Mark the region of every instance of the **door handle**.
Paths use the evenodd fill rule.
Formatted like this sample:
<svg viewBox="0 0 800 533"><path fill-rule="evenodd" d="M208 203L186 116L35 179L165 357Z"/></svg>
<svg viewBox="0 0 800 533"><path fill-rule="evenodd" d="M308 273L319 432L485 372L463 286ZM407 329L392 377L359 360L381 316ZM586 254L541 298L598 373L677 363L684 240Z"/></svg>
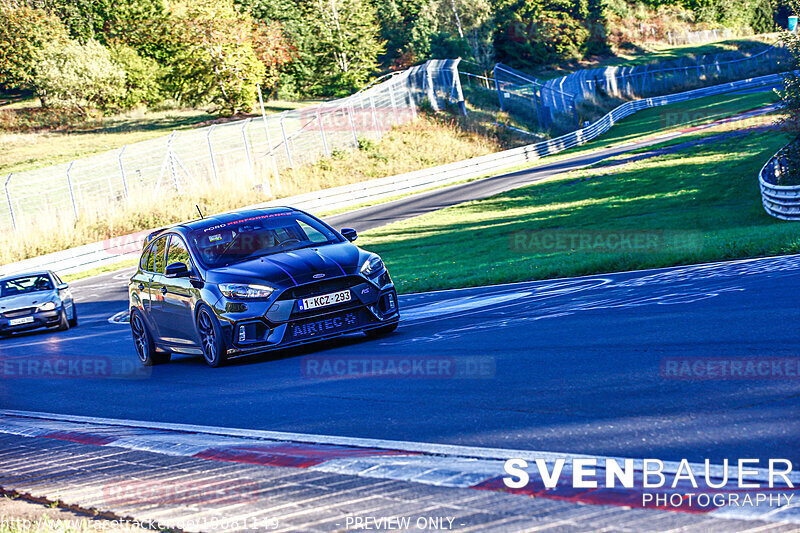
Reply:
<svg viewBox="0 0 800 533"><path fill-rule="evenodd" d="M146 288L145 287L143 283L139 283L138 286L139 290L142 291Z"/></svg>
<svg viewBox="0 0 800 533"><path fill-rule="evenodd" d="M164 294L166 294L168 291L167 287L165 286L164 285L161 289L161 293Z"/></svg>

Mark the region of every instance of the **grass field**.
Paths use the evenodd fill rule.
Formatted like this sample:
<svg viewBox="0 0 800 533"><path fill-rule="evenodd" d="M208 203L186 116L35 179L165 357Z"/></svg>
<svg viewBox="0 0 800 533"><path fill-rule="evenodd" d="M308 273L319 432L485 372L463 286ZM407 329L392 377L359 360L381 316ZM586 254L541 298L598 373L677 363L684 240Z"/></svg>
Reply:
<svg viewBox="0 0 800 533"><path fill-rule="evenodd" d="M708 43L697 45L686 45L672 46L665 44L648 43L629 50L618 50L614 55L594 57L579 61L575 61L559 65L544 66L531 73L542 79L549 79L565 75L580 69L601 68L611 66L633 66L673 60L685 57L696 57L708 54L717 54L726 52L739 51L748 52L755 49L761 49L766 44L772 44L777 38L769 35L758 37L748 37Z"/></svg>
<svg viewBox="0 0 800 533"><path fill-rule="evenodd" d="M787 141L785 135L771 131L751 134L610 169L601 167L573 172L544 183L514 190L485 200L466 203L364 233L361 245L382 255L403 293L438 289L571 276L796 252L800 251L800 236L795 225L771 218L762 210L756 174L765 161ZM612 243L642 237L647 246L614 248ZM569 240L576 236L591 242Z"/></svg>
<svg viewBox="0 0 800 533"><path fill-rule="evenodd" d="M57 126L49 128L26 128L21 124L14 124L25 121L25 114L37 114L38 100L24 99L0 107L0 143L0 175L44 167L119 148L125 145L148 140L167 135L174 130L184 130L204 125L220 119L207 111L199 109L174 109L162 111L150 111L139 109L122 114L81 121L69 126ZM294 102L275 101L265 104L268 112L278 112L315 103L314 101Z"/></svg>

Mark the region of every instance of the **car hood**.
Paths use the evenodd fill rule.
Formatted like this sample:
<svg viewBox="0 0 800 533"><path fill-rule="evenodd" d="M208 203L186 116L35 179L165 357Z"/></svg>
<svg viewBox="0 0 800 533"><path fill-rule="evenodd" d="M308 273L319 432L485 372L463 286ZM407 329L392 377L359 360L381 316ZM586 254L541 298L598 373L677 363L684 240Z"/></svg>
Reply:
<svg viewBox="0 0 800 533"><path fill-rule="evenodd" d="M222 268L213 269L209 271L208 281L214 283L232 282L237 283L265 283L280 287L288 287L339 276L356 274L360 266L359 262L363 253L356 246L348 243L333 244L268 255Z"/></svg>
<svg viewBox="0 0 800 533"><path fill-rule="evenodd" d="M0 312L35 306L45 302L55 300L57 295L55 291L52 290L48 291L39 291L31 293L0 298Z"/></svg>

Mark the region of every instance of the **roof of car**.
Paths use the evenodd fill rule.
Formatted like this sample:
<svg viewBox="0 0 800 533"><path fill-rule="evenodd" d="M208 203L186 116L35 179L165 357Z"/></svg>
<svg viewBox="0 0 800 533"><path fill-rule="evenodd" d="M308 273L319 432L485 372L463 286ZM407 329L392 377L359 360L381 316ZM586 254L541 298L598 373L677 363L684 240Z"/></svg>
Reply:
<svg viewBox="0 0 800 533"><path fill-rule="evenodd" d="M29 276L44 275L49 275L51 271L45 270L40 271L22 272L11 275L6 275L4 276L0 275L0 282L13 279L16 279Z"/></svg>
<svg viewBox="0 0 800 533"><path fill-rule="evenodd" d="M234 223L238 221L270 214L285 212L295 212L296 210L290 207L271 207L269 208L245 209L223 213L183 223L175 227L185 228L191 231L211 227L220 224L225 224Z"/></svg>

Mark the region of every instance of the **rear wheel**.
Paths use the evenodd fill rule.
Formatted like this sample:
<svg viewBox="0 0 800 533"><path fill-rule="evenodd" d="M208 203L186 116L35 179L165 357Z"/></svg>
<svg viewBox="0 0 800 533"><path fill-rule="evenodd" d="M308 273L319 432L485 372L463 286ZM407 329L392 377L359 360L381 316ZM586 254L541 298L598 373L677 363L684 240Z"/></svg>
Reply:
<svg viewBox="0 0 800 533"><path fill-rule="evenodd" d="M78 317L77 308L75 304L73 302L72 309L72 317L69 321L69 326L75 328L73 327L77 327L78 323Z"/></svg>
<svg viewBox="0 0 800 533"><path fill-rule="evenodd" d="M395 323L384 326L366 331L365 334L370 338L376 338L385 336L390 334L396 330L399 324L400 323L396 322Z"/></svg>
<svg viewBox="0 0 800 533"><path fill-rule="evenodd" d="M226 351L219 323L215 315L209 308L204 306L199 309L197 316L197 327L205 362L210 366L215 368L223 365L226 361Z"/></svg>
<svg viewBox="0 0 800 533"><path fill-rule="evenodd" d="M168 362L170 359L170 353L160 353L156 351L154 340L148 328L140 311L134 309L130 315L130 324L135 347L138 357L143 366L151 366Z"/></svg>

